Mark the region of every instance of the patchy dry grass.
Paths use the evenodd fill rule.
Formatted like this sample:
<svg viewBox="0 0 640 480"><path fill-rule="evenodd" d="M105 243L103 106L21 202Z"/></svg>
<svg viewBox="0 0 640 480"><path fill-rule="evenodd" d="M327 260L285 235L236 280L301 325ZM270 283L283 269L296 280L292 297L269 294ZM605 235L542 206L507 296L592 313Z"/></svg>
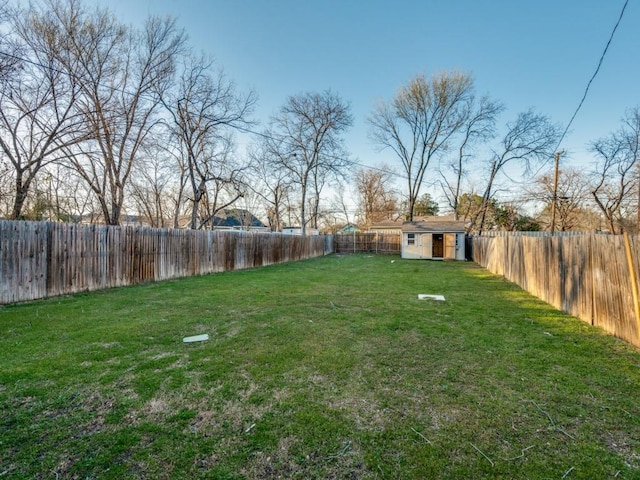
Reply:
<svg viewBox="0 0 640 480"><path fill-rule="evenodd" d="M297 479L474 478L640 478L640 352L575 319L554 310L485 270L470 264L409 261L371 256L333 256L299 263L95 293L0 308L0 478L136 478ZM182 337L208 332L210 341L183 345ZM417 293L442 293L447 302L418 301Z"/></svg>

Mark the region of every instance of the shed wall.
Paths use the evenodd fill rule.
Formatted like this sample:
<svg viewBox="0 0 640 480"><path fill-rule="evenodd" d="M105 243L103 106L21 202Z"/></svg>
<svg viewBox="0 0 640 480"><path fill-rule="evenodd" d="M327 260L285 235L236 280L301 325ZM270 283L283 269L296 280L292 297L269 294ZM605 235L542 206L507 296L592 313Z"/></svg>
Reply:
<svg viewBox="0 0 640 480"><path fill-rule="evenodd" d="M433 259L433 234L420 232L403 232L402 234L401 257L408 259ZM444 232L444 258L454 260L460 260L464 261L466 259L465 244L465 233ZM413 245L409 245L409 234L414 233L415 241Z"/></svg>

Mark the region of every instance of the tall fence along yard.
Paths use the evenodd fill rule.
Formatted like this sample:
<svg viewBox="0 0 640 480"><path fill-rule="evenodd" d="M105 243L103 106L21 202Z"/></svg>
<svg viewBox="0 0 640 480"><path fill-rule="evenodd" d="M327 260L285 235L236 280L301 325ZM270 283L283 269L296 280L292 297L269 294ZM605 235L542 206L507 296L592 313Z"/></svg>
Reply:
<svg viewBox="0 0 640 480"><path fill-rule="evenodd" d="M333 251L332 237L272 234L232 231L169 230L143 227L124 227L17 221L0 221L0 304L32 300L52 296L189 276L248 268L320 256Z"/></svg>
<svg viewBox="0 0 640 480"><path fill-rule="evenodd" d="M616 235L590 234L567 236L533 236L518 234L501 236L476 236L471 239L473 260L492 272L503 276L544 301L589 323L596 325L640 348L640 317L638 309L638 293L636 280L640 272L640 237Z"/></svg>

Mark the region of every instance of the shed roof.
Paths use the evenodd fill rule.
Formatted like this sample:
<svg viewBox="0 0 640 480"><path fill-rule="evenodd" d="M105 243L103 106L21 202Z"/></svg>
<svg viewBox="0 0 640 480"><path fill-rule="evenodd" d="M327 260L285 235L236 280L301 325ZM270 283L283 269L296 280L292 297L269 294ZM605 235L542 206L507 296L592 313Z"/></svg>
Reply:
<svg viewBox="0 0 640 480"><path fill-rule="evenodd" d="M466 232L466 222L462 221L446 220L430 220L428 221L417 221L404 223L402 227L402 232L431 233L462 233Z"/></svg>

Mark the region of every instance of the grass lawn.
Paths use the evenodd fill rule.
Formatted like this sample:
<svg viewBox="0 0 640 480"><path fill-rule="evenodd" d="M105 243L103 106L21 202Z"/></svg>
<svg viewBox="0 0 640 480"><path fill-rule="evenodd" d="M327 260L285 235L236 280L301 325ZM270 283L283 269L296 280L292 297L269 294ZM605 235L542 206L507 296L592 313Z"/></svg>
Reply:
<svg viewBox="0 0 640 480"><path fill-rule="evenodd" d="M411 261L388 256L333 256L296 263L72 296L0 308L0 478L83 479L163 478L266 479L411 479L450 478L561 479L640 478L640 351L552 308L482 268L469 263ZM208 342L183 344L183 336L209 333ZM447 302L416 299L419 293L444 294Z"/></svg>

